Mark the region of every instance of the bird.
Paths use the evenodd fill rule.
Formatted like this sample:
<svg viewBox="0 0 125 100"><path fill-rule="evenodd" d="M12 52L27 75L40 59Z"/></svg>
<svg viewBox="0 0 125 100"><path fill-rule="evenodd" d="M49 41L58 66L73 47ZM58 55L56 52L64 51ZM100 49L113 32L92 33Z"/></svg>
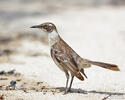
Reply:
<svg viewBox="0 0 125 100"><path fill-rule="evenodd" d="M55 63L65 74L66 78L67 78L66 83L64 94L68 94L66 93L71 92L72 82L73 84L74 77L76 77L80 80L83 81L86 77L87 79L87 76L84 71L85 68L90 68L92 64L93 65L100 66L100 67L108 69L114 71L120 71L120 70L116 64L111 64L102 62L94 61L80 57L66 42L62 39L58 32L56 27L53 23L49 22L47 22L37 25L32 26L29 28L36 28L40 29L48 35L49 46L50 48L50 53L51 57ZM71 80L68 88L68 85L70 76L71 74Z"/></svg>

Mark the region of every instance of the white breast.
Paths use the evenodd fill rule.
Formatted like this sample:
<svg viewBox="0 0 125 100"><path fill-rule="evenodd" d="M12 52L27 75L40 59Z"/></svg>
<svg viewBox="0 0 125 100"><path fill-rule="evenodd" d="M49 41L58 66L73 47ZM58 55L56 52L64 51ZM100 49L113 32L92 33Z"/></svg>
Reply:
<svg viewBox="0 0 125 100"><path fill-rule="evenodd" d="M58 33L54 30L52 31L54 32L49 33L48 37L49 43L50 46L54 45L57 41L58 43L59 37Z"/></svg>

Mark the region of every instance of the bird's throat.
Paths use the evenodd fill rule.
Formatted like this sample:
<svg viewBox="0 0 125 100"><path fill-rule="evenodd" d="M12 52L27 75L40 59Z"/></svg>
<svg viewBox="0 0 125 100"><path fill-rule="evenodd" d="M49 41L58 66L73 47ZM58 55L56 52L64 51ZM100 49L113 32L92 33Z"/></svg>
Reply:
<svg viewBox="0 0 125 100"><path fill-rule="evenodd" d="M51 46L58 42L59 40L59 35L54 29L54 31L48 34L49 45Z"/></svg>

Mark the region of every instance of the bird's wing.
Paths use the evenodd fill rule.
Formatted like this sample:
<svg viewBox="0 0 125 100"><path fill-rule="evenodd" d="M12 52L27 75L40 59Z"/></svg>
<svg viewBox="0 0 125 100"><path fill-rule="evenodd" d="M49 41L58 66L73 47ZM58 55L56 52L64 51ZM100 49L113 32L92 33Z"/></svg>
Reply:
<svg viewBox="0 0 125 100"><path fill-rule="evenodd" d="M78 68L76 63L72 56L71 57L70 53L65 53L61 50L57 49L53 49L53 53L52 51L54 57L55 57L59 64L60 63L64 68L65 66L65 69L69 70L72 74L81 80L84 80L83 76L80 74L80 72L79 68Z"/></svg>

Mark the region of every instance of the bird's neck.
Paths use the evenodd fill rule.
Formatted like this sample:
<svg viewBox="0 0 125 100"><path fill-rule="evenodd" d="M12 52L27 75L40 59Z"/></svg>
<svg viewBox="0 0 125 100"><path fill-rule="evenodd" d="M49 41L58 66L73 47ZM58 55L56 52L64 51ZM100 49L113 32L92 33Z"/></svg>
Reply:
<svg viewBox="0 0 125 100"><path fill-rule="evenodd" d="M49 45L51 46L58 42L60 38L59 33L58 35L57 31L53 30L54 31L48 34Z"/></svg>

